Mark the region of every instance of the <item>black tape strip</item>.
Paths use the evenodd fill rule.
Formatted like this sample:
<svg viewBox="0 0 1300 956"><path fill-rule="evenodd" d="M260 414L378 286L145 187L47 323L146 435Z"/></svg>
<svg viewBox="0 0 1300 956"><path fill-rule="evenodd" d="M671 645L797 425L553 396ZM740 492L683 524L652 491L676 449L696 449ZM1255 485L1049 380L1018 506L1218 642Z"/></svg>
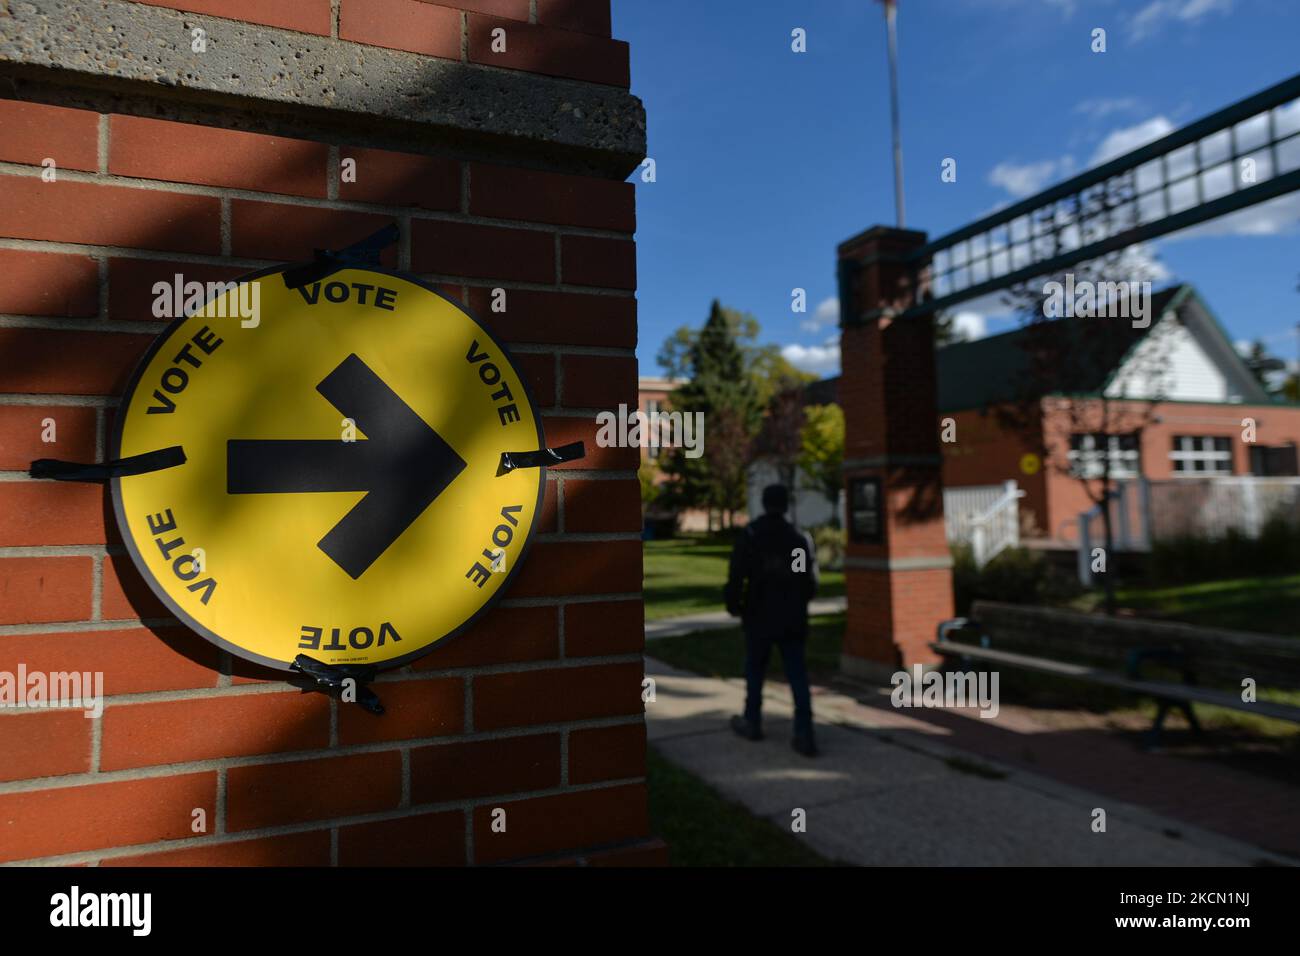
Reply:
<svg viewBox="0 0 1300 956"><path fill-rule="evenodd" d="M316 689L329 692L342 692L346 680L354 680L357 696L356 703L369 712L381 715L386 711L379 698L367 685L377 676L377 667L354 665L330 665L300 653L291 664L290 669L307 677L316 684Z"/></svg>
<svg viewBox="0 0 1300 956"><path fill-rule="evenodd" d="M41 459L31 462L29 472L30 477L63 481L94 482L158 471L184 464L187 459L181 446L172 446L142 454L99 464L89 464L63 461L54 459Z"/></svg>
<svg viewBox="0 0 1300 956"><path fill-rule="evenodd" d="M579 441L556 448L547 448L526 452L502 452L498 476L519 468L542 467L585 458L585 444Z"/></svg>
<svg viewBox="0 0 1300 956"><path fill-rule="evenodd" d="M315 249L313 261L286 269L282 274L286 288L295 289L323 280L335 272L352 265L379 265L382 250L397 241L401 232L395 223L391 223L375 233L341 250L336 251Z"/></svg>

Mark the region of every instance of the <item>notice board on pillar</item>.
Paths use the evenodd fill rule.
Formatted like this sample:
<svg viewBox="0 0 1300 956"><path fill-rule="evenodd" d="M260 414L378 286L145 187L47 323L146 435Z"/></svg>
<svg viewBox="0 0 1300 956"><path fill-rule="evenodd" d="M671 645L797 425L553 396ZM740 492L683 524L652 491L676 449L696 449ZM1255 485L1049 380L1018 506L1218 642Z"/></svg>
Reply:
<svg viewBox="0 0 1300 956"><path fill-rule="evenodd" d="M849 485L849 506L848 511L850 539L856 542L878 544L883 542L883 518L881 484L879 478L863 477L851 479Z"/></svg>
<svg viewBox="0 0 1300 956"><path fill-rule="evenodd" d="M541 420L528 387L504 346L464 308L415 278L369 268L343 268L322 280L291 288L280 268L254 274L175 320L156 340L130 380L109 442L114 461L169 459L151 470L111 478L113 506L129 556L156 595L190 628L241 658L286 671L299 653L329 665L398 666L465 630L501 595L523 561L543 500L546 469L519 462L544 447Z"/></svg>

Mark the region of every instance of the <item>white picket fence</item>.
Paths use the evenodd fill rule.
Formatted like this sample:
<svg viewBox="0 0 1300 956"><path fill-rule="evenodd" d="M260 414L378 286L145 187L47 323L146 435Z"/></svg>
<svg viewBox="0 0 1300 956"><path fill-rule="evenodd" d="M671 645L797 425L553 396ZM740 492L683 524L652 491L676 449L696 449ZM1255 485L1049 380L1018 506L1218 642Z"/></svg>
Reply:
<svg viewBox="0 0 1300 956"><path fill-rule="evenodd" d="M1231 530L1237 530L1252 538L1257 537L1267 522L1279 518L1300 528L1300 478L1220 477L1206 480L1152 482L1149 494L1149 535L1154 540L1185 535L1215 538L1224 536Z"/></svg>
<svg viewBox="0 0 1300 956"><path fill-rule="evenodd" d="M1012 479L999 485L952 487L944 488L944 508L946 536L950 544L959 543L971 545L976 566L982 567L1002 550L1019 545L1019 516L1018 501L1025 494Z"/></svg>
<svg viewBox="0 0 1300 956"><path fill-rule="evenodd" d="M1140 479L1118 482L1109 503L1115 551L1149 551L1152 542L1187 536L1219 538L1234 530L1256 538L1268 521L1281 518L1300 531L1300 478L1228 476L1210 478L1151 481ZM1078 516L1078 575L1082 584L1092 584L1092 551L1105 543L1101 506L1095 506Z"/></svg>

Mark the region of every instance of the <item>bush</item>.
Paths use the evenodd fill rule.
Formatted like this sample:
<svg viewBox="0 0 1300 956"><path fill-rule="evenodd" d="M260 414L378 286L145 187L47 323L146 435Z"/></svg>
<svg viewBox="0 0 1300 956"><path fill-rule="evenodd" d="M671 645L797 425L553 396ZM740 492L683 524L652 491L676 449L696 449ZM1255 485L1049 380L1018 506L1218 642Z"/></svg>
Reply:
<svg viewBox="0 0 1300 956"><path fill-rule="evenodd" d="M967 545L953 545L952 550L954 562L953 575L954 601L958 615L969 615L971 604L977 599L1019 604L1056 605L1064 603L1078 594L1080 589L1074 577L1063 572L1050 563L1041 553L1022 548L1007 549L1000 553L981 569L976 567L971 548Z"/></svg>
<svg viewBox="0 0 1300 956"><path fill-rule="evenodd" d="M1275 517L1263 525L1259 537L1252 539L1234 528L1220 538L1186 536L1158 541L1153 544L1149 566L1152 583L1169 585L1200 581L1251 576L1281 575L1300 571L1300 530L1290 525L1284 518Z"/></svg>
<svg viewBox="0 0 1300 956"><path fill-rule="evenodd" d="M821 525L811 529L810 533L815 547L817 561L820 568L830 570L842 570L847 538L846 530L829 525Z"/></svg>

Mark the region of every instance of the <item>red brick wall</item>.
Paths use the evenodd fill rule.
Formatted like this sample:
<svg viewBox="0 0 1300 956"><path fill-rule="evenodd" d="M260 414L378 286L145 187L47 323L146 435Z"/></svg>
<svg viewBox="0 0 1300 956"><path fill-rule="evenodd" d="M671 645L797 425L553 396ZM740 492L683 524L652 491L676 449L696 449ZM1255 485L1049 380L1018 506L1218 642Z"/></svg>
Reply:
<svg viewBox="0 0 1300 956"><path fill-rule="evenodd" d="M1115 404L1120 411L1112 412L1115 422L1143 423L1140 450L1141 471L1150 480L1168 480L1174 477L1170 453L1176 435L1230 437L1233 456L1233 475L1250 475L1250 444L1243 441L1242 419L1253 418L1256 423L1256 445L1300 444L1300 408L1284 406L1265 406L1167 402L1149 405L1135 403L1126 410L1120 402ZM1048 512L1053 533L1067 541L1077 541L1077 516L1093 506L1080 482L1061 470L1068 460L1068 437L1071 427L1071 415L1062 409L1052 409L1048 399L1044 418L1044 432L1050 452L1047 486Z"/></svg>
<svg viewBox="0 0 1300 956"><path fill-rule="evenodd" d="M951 561L944 530L939 421L934 402L936 376L932 322L928 318L901 320L895 316L913 303L904 256L925 241L922 233L876 227L839 246L844 324L841 335L842 371L838 396L845 415L845 471L848 484L860 477L878 479L881 487L883 536L879 544L850 539L846 551L847 618L842 665L850 671L880 678L900 666L936 663L939 659L928 647L938 623L952 616Z"/></svg>
<svg viewBox="0 0 1300 956"><path fill-rule="evenodd" d="M640 508L636 449L596 448L594 409L634 400L636 326L633 185L439 155L434 157L5 100L0 101L0 531L0 671L103 671L108 705L99 721L74 712L0 711L0 860L169 864L492 863L535 858L603 864L662 861L661 845L648 839L644 761ZM381 717L290 686L217 650L166 617L125 556L102 486L29 481L25 471L32 458L102 459L107 427L132 366L162 326L151 318L151 283L179 271L197 279L223 278L355 240L396 219L404 236L386 262L435 282L470 306L511 345L542 410L549 445L585 439L589 457L549 471L540 537L505 600L467 635L375 684L389 711ZM608 3L541 0L530 24L528 0L464 0L456 6L388 0L398 24L368 32L376 0L342 0L342 32L370 42L486 62L475 37L502 17L517 51L503 66L626 85L627 45L609 39ZM178 0L160 5L330 35L330 0ZM339 184L339 158L357 158L358 184ZM507 313L491 313L486 299L497 285L507 290ZM57 183L39 178L45 156L58 163ZM46 418L57 422L57 445L40 441ZM506 833L491 832L491 813L506 809ZM206 833L190 829L196 808L207 812Z"/></svg>
<svg viewBox="0 0 1300 956"><path fill-rule="evenodd" d="M1035 474L1026 474L1020 467L1021 460L1027 453L1042 456L1042 435L1028 435L1003 427L992 410L968 410L959 412L940 412L940 419L953 418L956 428L956 441L940 444L943 455L943 480L945 487L993 485L1014 479L1025 495L1020 501L1023 528L1026 517L1044 534L1049 527L1047 484L1049 477L1042 468Z"/></svg>

